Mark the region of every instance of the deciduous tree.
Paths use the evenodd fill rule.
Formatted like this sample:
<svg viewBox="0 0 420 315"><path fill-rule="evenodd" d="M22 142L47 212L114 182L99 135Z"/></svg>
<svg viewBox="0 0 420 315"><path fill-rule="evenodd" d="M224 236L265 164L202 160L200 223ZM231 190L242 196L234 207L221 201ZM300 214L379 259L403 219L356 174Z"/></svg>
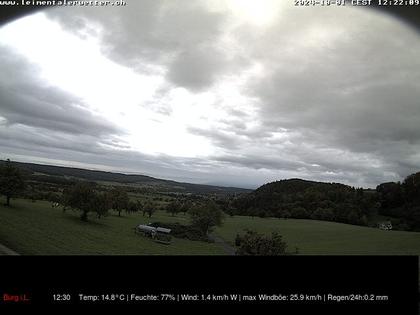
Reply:
<svg viewBox="0 0 420 315"><path fill-rule="evenodd" d="M6 197L6 206L10 206L10 198L14 197L20 193L24 189L25 185L23 178L19 169L13 166L9 159L0 167L0 193Z"/></svg>
<svg viewBox="0 0 420 315"><path fill-rule="evenodd" d="M189 213L192 225L198 228L202 231L203 235L208 235L215 226L220 226L222 223L224 218L224 214L214 201L210 201L212 200L206 202L199 205L196 205L189 210Z"/></svg>
<svg viewBox="0 0 420 315"><path fill-rule="evenodd" d="M129 205L129 198L127 192L119 188L115 188L109 192L111 201L112 202L111 207L114 211L118 212L118 216L122 216L121 215L122 210L127 209Z"/></svg>

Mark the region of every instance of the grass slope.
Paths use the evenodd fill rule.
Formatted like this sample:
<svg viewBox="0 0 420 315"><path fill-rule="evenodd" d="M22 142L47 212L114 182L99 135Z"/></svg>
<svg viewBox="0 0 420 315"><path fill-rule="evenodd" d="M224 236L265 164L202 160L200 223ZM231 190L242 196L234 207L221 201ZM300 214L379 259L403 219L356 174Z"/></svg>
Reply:
<svg viewBox="0 0 420 315"><path fill-rule="evenodd" d="M150 219L143 217L139 214L126 215L119 217L114 215L98 220L93 218L88 223L80 221L78 213L70 211L62 213L61 209L52 208L49 202L38 201L34 203L19 199L12 201L12 207L8 208L0 205L0 242L21 254L109 254L113 255L124 254L143 255L224 254L221 244L198 242L173 238L173 244L169 245L158 244L147 238L134 234L132 228L140 223L147 223L151 221L172 222L176 221L186 223L188 218L183 215L173 217L164 212L159 211ZM298 246L301 254L337 255L344 254L377 255L404 255L411 254L420 255L420 232L384 231L378 229L323 221L267 218L255 218L240 216L227 217L223 226L217 229L215 233L233 245L236 234L247 228L268 234L272 231L279 231L284 237L292 251Z"/></svg>
<svg viewBox="0 0 420 315"><path fill-rule="evenodd" d="M151 220L136 214L120 217L113 215L98 220L93 218L88 222L82 222L79 218L78 213L70 211L64 213L58 208L52 208L49 202L38 201L34 203L24 200L13 200L11 209L0 205L0 242L21 254L33 255L40 254L70 254L83 255L87 254L136 255L148 255L223 254L223 249L218 244L192 241L173 238L173 243L169 245L160 244L142 236L135 234L132 228L141 223L147 223ZM171 221L174 219L162 212L152 216L152 221ZM181 217L176 220L187 219Z"/></svg>

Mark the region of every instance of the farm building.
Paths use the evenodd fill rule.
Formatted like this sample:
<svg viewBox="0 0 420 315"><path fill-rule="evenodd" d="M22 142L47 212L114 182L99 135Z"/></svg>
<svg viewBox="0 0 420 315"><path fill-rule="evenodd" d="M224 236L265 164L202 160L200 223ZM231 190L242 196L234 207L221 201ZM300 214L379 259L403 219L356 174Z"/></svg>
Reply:
<svg viewBox="0 0 420 315"><path fill-rule="evenodd" d="M381 222L378 224L378 228L384 230L392 230L392 223L389 221L384 221L386 222Z"/></svg>
<svg viewBox="0 0 420 315"><path fill-rule="evenodd" d="M141 225L141 224L136 227L135 228L135 232L151 238L157 242L163 243L166 244L170 244L171 240L171 229L169 229L161 227L155 227L148 225Z"/></svg>

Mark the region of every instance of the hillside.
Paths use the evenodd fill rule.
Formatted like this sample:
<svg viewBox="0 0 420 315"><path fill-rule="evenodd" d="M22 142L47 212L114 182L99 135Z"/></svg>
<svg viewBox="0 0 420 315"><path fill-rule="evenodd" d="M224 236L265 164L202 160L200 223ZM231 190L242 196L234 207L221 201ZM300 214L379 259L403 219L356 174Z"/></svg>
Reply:
<svg viewBox="0 0 420 315"><path fill-rule="evenodd" d="M139 224L146 224L151 221L188 223L188 216L181 214L173 216L163 211L157 211L151 219L144 217L138 212L120 217L114 214L100 219L92 217L88 223L80 221L78 214L72 211L63 213L60 209L52 208L49 202L45 201L32 202L24 199L15 199L12 207L5 207L0 203L0 239L3 244L23 255L184 255L221 255L226 254L221 244L187 240L174 237L170 246L157 243L133 232L133 227ZM220 237L233 246L237 233L244 233L244 229L252 229L267 235L274 231L279 231L287 242L289 251L293 251L297 248L302 255L420 255L420 233L400 231L385 231L378 229L323 221L267 218L255 218L244 216L227 217L223 225L215 230L215 235Z"/></svg>
<svg viewBox="0 0 420 315"><path fill-rule="evenodd" d="M378 185L376 190L357 188L338 183L330 183L310 181L299 179L282 180L265 184L251 193L239 196L231 202L229 212L233 214L268 217L324 220L351 224L376 226L379 218L391 221L394 229L420 231L420 172L409 176L401 183L386 183Z"/></svg>
<svg viewBox="0 0 420 315"><path fill-rule="evenodd" d="M376 193L369 192L361 188L357 189L343 184L335 183L329 183L309 181L300 179L289 179L274 182L263 185L253 192L244 196L237 198L233 203L235 214L265 217L274 217L323 220L362 225L367 225L369 216L375 213Z"/></svg>
<svg viewBox="0 0 420 315"><path fill-rule="evenodd" d="M110 182L128 185L136 185L140 187L153 189L159 191L181 193L208 194L214 194L221 195L242 193L252 191L250 190L241 188L216 186L187 183L173 181L155 178L143 175L118 173L67 167L16 162L11 162L17 167L31 180L54 183L65 184L73 184L75 180L85 180L95 182ZM0 161L1 164L5 161Z"/></svg>

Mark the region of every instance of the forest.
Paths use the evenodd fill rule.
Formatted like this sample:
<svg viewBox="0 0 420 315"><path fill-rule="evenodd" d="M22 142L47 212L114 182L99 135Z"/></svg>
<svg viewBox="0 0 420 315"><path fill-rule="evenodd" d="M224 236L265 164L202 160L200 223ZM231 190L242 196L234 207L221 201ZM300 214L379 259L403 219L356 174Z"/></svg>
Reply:
<svg viewBox="0 0 420 315"><path fill-rule="evenodd" d="M232 215L245 215L263 217L271 217L322 220L369 226L372 217L383 216L392 220L394 229L420 231L420 171L405 178L403 182L395 182L383 183L377 186L376 190L370 189L357 188L338 183L329 183L309 181L300 179L287 179L265 184L249 194L242 194L230 200L226 211Z"/></svg>

